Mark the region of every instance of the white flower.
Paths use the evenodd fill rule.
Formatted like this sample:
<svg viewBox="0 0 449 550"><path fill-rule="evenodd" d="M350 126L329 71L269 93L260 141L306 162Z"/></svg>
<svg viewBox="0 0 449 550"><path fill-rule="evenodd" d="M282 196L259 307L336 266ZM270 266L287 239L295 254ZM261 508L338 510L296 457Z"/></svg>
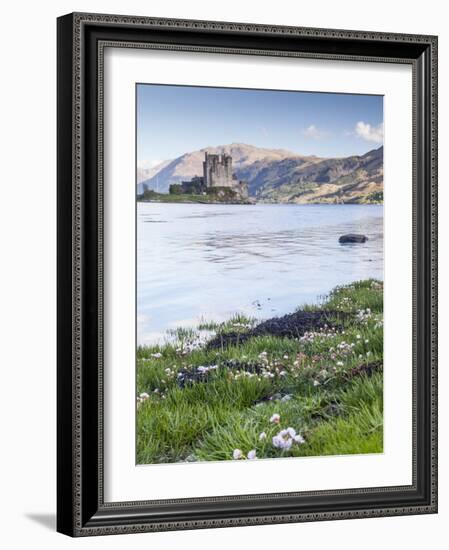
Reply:
<svg viewBox="0 0 449 550"><path fill-rule="evenodd" d="M305 439L299 434L298 434L296 435L295 435L293 439L294 439L295 443L301 444L305 443Z"/></svg>
<svg viewBox="0 0 449 550"><path fill-rule="evenodd" d="M151 357L156 358L161 358L162 356L162 354L158 352L156 353L151 354Z"/></svg>
<svg viewBox="0 0 449 550"><path fill-rule="evenodd" d="M365 339L365 344L369 343L369 339Z"/></svg>
<svg viewBox="0 0 449 550"><path fill-rule="evenodd" d="M360 340L361 339L361 335L359 334L356 335L357 340Z"/></svg>
<svg viewBox="0 0 449 550"><path fill-rule="evenodd" d="M290 357L288 355L284 355L283 358L283 359L287 359Z"/></svg>
<svg viewBox="0 0 449 550"><path fill-rule="evenodd" d="M313 382L313 386L316 387L320 385L320 382L318 380L314 380Z"/></svg>
<svg viewBox="0 0 449 550"><path fill-rule="evenodd" d="M279 436L274 436L272 440L273 446L280 449L286 449L286 450L290 449L292 444L292 440L290 439L285 439Z"/></svg>
<svg viewBox="0 0 449 550"><path fill-rule="evenodd" d="M139 395L139 397L143 400L145 400L149 398L150 397L148 393L144 392Z"/></svg>
<svg viewBox="0 0 449 550"><path fill-rule="evenodd" d="M250 450L247 455L247 458L251 460L257 458L256 455L256 450L254 449L252 450Z"/></svg>
<svg viewBox="0 0 449 550"><path fill-rule="evenodd" d="M260 441L265 440L267 436L266 432L261 432L259 435L259 439Z"/></svg>
<svg viewBox="0 0 449 550"><path fill-rule="evenodd" d="M285 430L287 434L287 435L293 438L296 436L296 432L293 428L289 427Z"/></svg>
<svg viewBox="0 0 449 550"><path fill-rule="evenodd" d="M286 430L284 430L272 438L272 443L274 447L285 450L289 450L291 448L292 444L293 441L291 437L285 436L282 435L282 432L286 432Z"/></svg>
<svg viewBox="0 0 449 550"><path fill-rule="evenodd" d="M304 443L304 439L298 434L296 432L292 427L288 427L288 428L281 430L277 435L272 438L272 443L274 447L285 450L289 450L294 442L299 443Z"/></svg>
<svg viewBox="0 0 449 550"><path fill-rule="evenodd" d="M345 364L341 361L339 361L335 364L338 366L342 366Z"/></svg>
<svg viewBox="0 0 449 550"><path fill-rule="evenodd" d="M271 416L270 421L272 423L279 424L280 420L280 415L276 413Z"/></svg>
<svg viewBox="0 0 449 550"><path fill-rule="evenodd" d="M236 460L241 459L243 456L243 454L241 450L239 449L234 449L233 454L233 459Z"/></svg>

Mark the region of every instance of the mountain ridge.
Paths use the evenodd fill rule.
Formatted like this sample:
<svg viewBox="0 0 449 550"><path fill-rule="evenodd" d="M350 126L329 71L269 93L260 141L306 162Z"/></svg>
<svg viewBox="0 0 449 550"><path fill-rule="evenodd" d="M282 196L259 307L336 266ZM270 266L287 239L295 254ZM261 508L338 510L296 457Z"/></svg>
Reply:
<svg viewBox="0 0 449 550"><path fill-rule="evenodd" d="M182 155L153 168L151 177L138 183L140 188L152 189L162 193L168 192L169 186L202 174L202 164L205 152L230 154L233 158L233 170L237 178L248 182L250 196L261 202L314 203L354 202L358 203L381 202L383 197L383 146L371 150L364 154L333 158L301 155L284 149L268 149L240 143L207 147Z"/></svg>

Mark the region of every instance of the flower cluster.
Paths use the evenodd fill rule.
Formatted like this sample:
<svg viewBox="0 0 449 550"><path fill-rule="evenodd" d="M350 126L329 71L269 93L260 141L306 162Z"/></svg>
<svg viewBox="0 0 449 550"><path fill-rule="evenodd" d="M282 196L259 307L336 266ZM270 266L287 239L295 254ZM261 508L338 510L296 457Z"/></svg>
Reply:
<svg viewBox="0 0 449 550"><path fill-rule="evenodd" d="M171 380L175 378L176 374L176 367L174 364L173 368L168 367L164 369L165 377L167 380ZM160 381L164 383L165 383L165 380Z"/></svg>
<svg viewBox="0 0 449 550"><path fill-rule="evenodd" d="M137 405L139 405L146 401L150 399L151 395L146 392L141 392L137 397ZM157 388L155 388L152 392L152 394L155 398L166 399L166 395L165 394L161 389Z"/></svg>
<svg viewBox="0 0 449 550"><path fill-rule="evenodd" d="M372 318L372 313L370 308L365 308L367 309L362 309L357 311L356 316L357 321L361 323L362 324L366 325L368 321Z"/></svg>
<svg viewBox="0 0 449 550"><path fill-rule="evenodd" d="M352 299L349 297L345 296L340 299L340 301L335 307L336 310L345 311L352 309L354 303Z"/></svg>
<svg viewBox="0 0 449 550"><path fill-rule="evenodd" d="M180 338L178 333L175 331L168 331L170 336L174 336L177 343L177 347L175 349L176 353L182 356L188 355L197 350L202 349L209 338L211 333L206 334L202 334L195 332L187 337L184 336Z"/></svg>
<svg viewBox="0 0 449 550"><path fill-rule="evenodd" d="M149 399L150 395L148 393L144 392L143 392L138 395L140 396L137 396L137 406L138 406L144 402Z"/></svg>
<svg viewBox="0 0 449 550"><path fill-rule="evenodd" d="M336 346L336 353L340 356L345 356L349 355L353 353L353 348L355 347L355 343L347 343L346 341L342 341L337 345Z"/></svg>
<svg viewBox="0 0 449 550"><path fill-rule="evenodd" d="M249 365L251 370L247 370L244 368L233 370L229 372L229 378L236 380L240 378L251 378L255 377L260 381L263 379L285 378L289 373L293 365L284 362L289 360L289 356L284 353L282 360L274 359L269 359L267 351L262 351L258 356L259 363ZM242 357L243 360L246 357Z"/></svg>
<svg viewBox="0 0 449 550"><path fill-rule="evenodd" d="M209 374L210 373L219 369L219 364L214 364L212 365L203 365L195 366L191 365L187 366L181 370L177 374L177 383L182 387L189 384L193 384L197 382L202 382L206 381Z"/></svg>
<svg viewBox="0 0 449 550"><path fill-rule="evenodd" d="M383 317L378 315L379 316L376 316L374 320L375 320L374 328L377 329L379 329L383 327Z"/></svg>
<svg viewBox="0 0 449 550"><path fill-rule="evenodd" d="M301 435L296 433L295 429L290 427L280 430L276 435L272 437L272 443L274 447L280 449L285 450L289 450L293 443L301 444L306 443L304 439ZM276 424L280 424L281 418L278 413L274 413L270 418L270 422ZM264 431L259 436L259 440L263 440L266 439L267 435Z"/></svg>
<svg viewBox="0 0 449 550"><path fill-rule="evenodd" d="M301 434L297 433L295 429L291 427L289 427L280 430L276 435L272 436L272 446L283 451L289 451L294 444L301 445L305 443L305 439ZM246 455L240 448L235 448L232 454L232 458L235 460L250 459L248 460L257 459L257 453L256 449L251 449ZM270 423L277 425L280 424L281 418L278 413L274 413L270 418ZM260 442L264 442L268 436L266 432L262 431L258 438Z"/></svg>
<svg viewBox="0 0 449 550"><path fill-rule="evenodd" d="M233 454L233 458L234 460L245 459L245 456L243 452L239 449L234 449ZM256 452L254 448L247 453L246 458L250 460L252 460L257 459Z"/></svg>
<svg viewBox="0 0 449 550"><path fill-rule="evenodd" d="M213 370L214 370L218 369L218 365L214 364L214 365L205 366L201 365L197 367L196 368L197 373L200 374L205 374Z"/></svg>
<svg viewBox="0 0 449 550"><path fill-rule="evenodd" d="M288 450L292 447L293 443L301 444L306 443L304 439L299 433L298 435L293 428L289 427L282 430L276 435L272 439L272 443L274 447L283 450Z"/></svg>
<svg viewBox="0 0 449 550"><path fill-rule="evenodd" d="M335 327L330 328L325 325L324 327L318 330L312 331L306 331L298 340L305 343L313 343L317 340L322 340L331 338L335 337L338 333Z"/></svg>

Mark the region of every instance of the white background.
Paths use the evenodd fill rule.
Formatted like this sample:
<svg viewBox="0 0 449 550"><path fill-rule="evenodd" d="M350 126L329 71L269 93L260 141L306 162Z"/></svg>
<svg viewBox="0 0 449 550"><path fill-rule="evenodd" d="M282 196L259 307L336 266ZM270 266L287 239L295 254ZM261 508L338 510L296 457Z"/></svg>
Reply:
<svg viewBox="0 0 449 550"><path fill-rule="evenodd" d="M105 124L105 354L105 501L118 501L300 491L411 484L411 341L411 319L412 189L411 185L412 123L412 73L410 65L354 63L305 59L214 55L182 52L107 48L105 56L104 120ZM195 464L135 465L135 432L129 428L135 425L135 234L135 195L133 183L135 176L135 82L163 82L173 84L235 86L263 89L275 85L280 89L365 93L384 95L385 152L384 164L385 180L385 249L384 428L384 453L360 456L320 457L283 460L238 461ZM402 327L399 335L395 329L398 325Z"/></svg>
<svg viewBox="0 0 449 550"><path fill-rule="evenodd" d="M344 549L390 548L400 543L402 548L416 549L428 546L443 548L449 517L449 485L448 400L440 399L440 515L420 516L200 531L73 540L54 533L55 490L55 328L55 199L55 102L56 16L75 10L237 21L436 34L440 34L440 121L449 120L447 103L442 99L449 96L448 66L449 38L443 1L425 5L422 1L397 2L379 0L367 9L358 0L320 0L303 4L279 0L275 3L264 1L243 3L237 0L213 3L206 1L110 1L70 2L62 0L52 3L15 2L3 8L2 46L1 127L2 142L0 224L2 268L0 272L1 356L2 377L0 406L1 430L0 500L2 529L0 539L4 548L122 548L211 548L270 548L281 546ZM448 129L441 123L440 204L440 282L449 278L447 247L444 239L449 230L448 216L444 215L449 203L448 169L443 157L449 146ZM449 377L444 344L449 326L443 314L440 319L440 395L444 396L449 388ZM440 311L445 312L449 305L447 289L441 284Z"/></svg>

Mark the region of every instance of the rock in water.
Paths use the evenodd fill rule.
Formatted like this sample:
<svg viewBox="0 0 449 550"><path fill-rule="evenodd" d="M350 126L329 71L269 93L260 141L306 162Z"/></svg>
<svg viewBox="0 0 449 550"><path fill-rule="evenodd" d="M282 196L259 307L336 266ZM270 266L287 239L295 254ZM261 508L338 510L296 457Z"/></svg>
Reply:
<svg viewBox="0 0 449 550"><path fill-rule="evenodd" d="M343 244L348 243L365 243L368 239L368 237L364 235L360 234L346 234L339 237L339 243Z"/></svg>

